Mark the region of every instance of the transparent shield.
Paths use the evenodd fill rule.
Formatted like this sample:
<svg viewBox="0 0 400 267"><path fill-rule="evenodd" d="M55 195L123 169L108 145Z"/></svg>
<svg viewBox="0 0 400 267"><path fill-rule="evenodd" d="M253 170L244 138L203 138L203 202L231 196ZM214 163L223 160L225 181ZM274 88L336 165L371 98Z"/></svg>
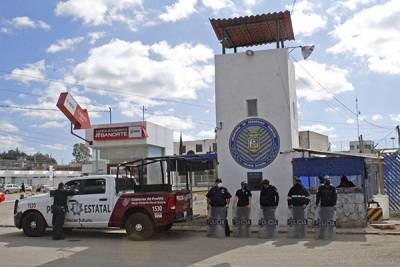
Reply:
<svg viewBox="0 0 400 267"><path fill-rule="evenodd" d="M233 229L233 236L236 237L249 237L250 235L250 229L251 223L250 214L250 208L246 207L235 207L237 208L233 208L233 217L232 221Z"/></svg>
<svg viewBox="0 0 400 267"><path fill-rule="evenodd" d="M259 222L258 221L259 227L259 232L258 234L260 238L275 238L277 234L277 230L278 222L276 219L275 214L276 208L274 207L264 207L260 209Z"/></svg>
<svg viewBox="0 0 400 267"><path fill-rule="evenodd" d="M308 224L307 215L306 209L301 206L293 206L293 207L289 209L288 220L287 219L288 234L288 238L305 238Z"/></svg>
<svg viewBox="0 0 400 267"><path fill-rule="evenodd" d="M318 211L317 210L318 218L315 223L317 227L317 239L330 240L331 240L335 239L336 235L336 212L334 207L320 207Z"/></svg>
<svg viewBox="0 0 400 267"><path fill-rule="evenodd" d="M208 213L207 226L208 224L207 232L207 236L210 237L215 237L219 238L221 237L225 237L225 228L227 217L227 208L225 207L211 207L208 209Z"/></svg>

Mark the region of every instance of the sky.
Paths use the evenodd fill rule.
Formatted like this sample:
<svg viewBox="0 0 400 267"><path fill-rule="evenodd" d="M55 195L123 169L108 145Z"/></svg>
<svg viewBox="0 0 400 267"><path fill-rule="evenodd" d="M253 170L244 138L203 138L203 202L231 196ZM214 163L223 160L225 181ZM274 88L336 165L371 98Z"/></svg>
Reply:
<svg viewBox="0 0 400 267"><path fill-rule="evenodd" d="M296 41L286 42L286 46L315 45L315 51L307 60L303 60L298 48L289 53L295 63L300 129L316 131L329 136L332 150L347 150L349 141L357 139L356 98L358 99L360 132L365 140L373 140L381 147L392 147L391 137L396 137L394 127L400 123L400 109L398 105L400 76L400 6L397 0L309 0L287 1L267 0L176 0L172 1L140 0L1 0L0 5L0 151L19 148L29 153L41 152L51 154L61 163L68 163L72 158L72 145L80 141L69 133L69 121L55 107L60 92L69 91L83 107L89 110L92 124L109 122L108 107L112 107L112 122L141 121L143 107L145 119L174 129L176 139L182 131L184 140L213 138L215 123L214 82L214 54L221 54L221 48L209 22L209 18L226 18L290 10ZM274 46L254 47L254 49L268 49Z"/></svg>

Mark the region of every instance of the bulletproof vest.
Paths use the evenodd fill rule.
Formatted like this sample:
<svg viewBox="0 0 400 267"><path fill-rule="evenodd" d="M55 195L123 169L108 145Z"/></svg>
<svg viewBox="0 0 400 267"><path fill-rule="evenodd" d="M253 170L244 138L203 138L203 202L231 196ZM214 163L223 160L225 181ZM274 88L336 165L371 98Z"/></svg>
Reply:
<svg viewBox="0 0 400 267"><path fill-rule="evenodd" d="M261 189L260 198L260 205L262 206L269 207L273 207L278 205L277 200L276 202L276 197L277 191L276 193L276 188L272 186L270 186L266 188L267 189L263 188Z"/></svg>
<svg viewBox="0 0 400 267"><path fill-rule="evenodd" d="M211 200L210 202L211 206L216 207L221 207L226 206L226 197L227 189L223 187L216 187L212 189L210 199Z"/></svg>
<svg viewBox="0 0 400 267"><path fill-rule="evenodd" d="M335 202L335 189L333 186L325 187L327 186L322 186L320 187L321 201L321 206L333 206L335 205L334 200Z"/></svg>
<svg viewBox="0 0 400 267"><path fill-rule="evenodd" d="M55 190L53 194L54 198L53 206L60 206L67 207L67 202L68 192L64 190Z"/></svg>

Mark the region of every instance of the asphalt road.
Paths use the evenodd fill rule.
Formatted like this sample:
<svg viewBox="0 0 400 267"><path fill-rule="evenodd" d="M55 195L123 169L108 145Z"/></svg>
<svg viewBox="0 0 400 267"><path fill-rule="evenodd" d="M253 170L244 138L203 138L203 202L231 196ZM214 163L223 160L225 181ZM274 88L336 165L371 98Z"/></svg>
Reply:
<svg viewBox="0 0 400 267"><path fill-rule="evenodd" d="M22 232L13 228L0 228L0 265L9 267L20 266L42 266L46 267L55 266L59 267L66 266L210 266L216 267L241 266L364 266L399 266L400 256L400 240L399 236L359 235L338 235L337 240L332 242L322 241L316 241L311 239L299 241L289 240L282 235L275 241L267 241L255 238L238 239L234 238L222 239L207 238L201 233L174 231L161 235L151 241L137 242L127 240L123 231L111 231L107 232L91 231L72 231L64 241L52 241L50 235L38 238L29 238L24 236Z"/></svg>

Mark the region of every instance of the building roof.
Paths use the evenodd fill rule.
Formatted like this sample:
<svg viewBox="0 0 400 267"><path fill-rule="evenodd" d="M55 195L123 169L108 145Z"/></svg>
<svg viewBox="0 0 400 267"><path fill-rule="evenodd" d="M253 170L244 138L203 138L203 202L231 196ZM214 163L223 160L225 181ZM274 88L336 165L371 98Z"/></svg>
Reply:
<svg viewBox="0 0 400 267"><path fill-rule="evenodd" d="M377 159L379 158L378 155L374 154L354 153L346 152L338 152L322 151L310 149L300 148L294 148L293 151L298 152L307 152L311 154L320 155L330 156L347 157L356 157L368 159Z"/></svg>
<svg viewBox="0 0 400 267"><path fill-rule="evenodd" d="M263 14L254 16L237 17L228 19L210 19L211 24L218 39L222 42L223 38L225 39L223 45L227 48L243 47L266 44L279 41L294 40L294 36L291 19L289 10L284 12Z"/></svg>

